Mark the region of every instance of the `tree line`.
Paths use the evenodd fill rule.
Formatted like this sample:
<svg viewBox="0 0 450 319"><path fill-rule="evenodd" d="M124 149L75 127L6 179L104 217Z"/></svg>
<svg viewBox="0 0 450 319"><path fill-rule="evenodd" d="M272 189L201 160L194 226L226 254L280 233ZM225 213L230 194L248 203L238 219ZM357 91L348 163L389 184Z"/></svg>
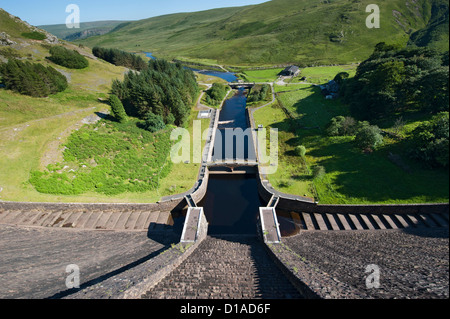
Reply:
<svg viewBox="0 0 450 319"><path fill-rule="evenodd" d="M63 91L69 86L65 76L50 66L46 67L39 63L24 62L14 59L10 59L7 63L0 65L0 73L2 77L3 84L9 89L18 93L35 97L45 97Z"/></svg>
<svg viewBox="0 0 450 319"><path fill-rule="evenodd" d="M111 49L99 47L94 47L92 51L95 56L101 59L113 64L117 66L122 66L138 71L142 70L147 69L148 65L141 56L117 49Z"/></svg>
<svg viewBox="0 0 450 319"><path fill-rule="evenodd" d="M89 63L87 59L78 52L74 50L70 50L65 48L61 46L55 46L50 49L51 56L46 58L56 64L72 69L83 69L88 67Z"/></svg>
<svg viewBox="0 0 450 319"><path fill-rule="evenodd" d="M123 81L118 80L114 80L112 84L111 94L117 96L122 103L127 115L137 117L144 120L149 119L153 122L157 116L157 121L160 125L161 119L164 124L182 126L186 122L190 115L191 107L198 95L199 90L194 73L190 70L186 69L179 63L171 63L165 60L160 59L149 61L148 67L139 72L130 71L125 77Z"/></svg>
<svg viewBox="0 0 450 319"><path fill-rule="evenodd" d="M369 120L387 117L397 113L412 111L422 111L434 114L449 110L449 93L448 89L449 83L449 59L448 52L442 54L430 48L421 48L413 47L401 48L380 42L376 47L374 52L369 59L360 64L355 77L343 82L340 92L345 102L350 106L352 114L360 119Z"/></svg>
<svg viewBox="0 0 450 319"><path fill-rule="evenodd" d="M384 132L375 125L370 125L368 121L372 122L382 121L386 119L401 118L415 112L421 115L425 120L405 138L409 156L430 167L449 167L449 161L449 57L448 52L443 54L429 48L408 47L403 49L392 45L381 43L376 46L374 53L358 67L356 75L353 79L347 79L349 74L339 73L335 79L341 86L340 93L344 101L349 105L352 117L339 116L332 119L327 128L327 135L332 136L347 136L356 135L355 142L358 147L365 150L373 150L382 145Z"/></svg>

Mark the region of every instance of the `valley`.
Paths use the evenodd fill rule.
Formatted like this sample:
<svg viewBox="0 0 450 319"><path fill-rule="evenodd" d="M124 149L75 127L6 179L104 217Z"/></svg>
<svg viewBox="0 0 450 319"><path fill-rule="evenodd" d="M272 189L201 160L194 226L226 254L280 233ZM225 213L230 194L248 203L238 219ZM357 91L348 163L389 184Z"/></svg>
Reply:
<svg viewBox="0 0 450 319"><path fill-rule="evenodd" d="M3 135L1 149L10 153L1 159L3 168L0 180L0 200L14 200L80 202L90 201L115 202L157 202L160 198L188 191L196 181L199 164L175 164L156 190L138 193L128 192L111 196L89 192L77 195L47 194L38 191L28 182L32 171L44 171L49 164L76 169L71 163L62 163L64 150L72 133L85 128L86 119L109 113L109 105L104 103L114 80L121 80L130 69L108 63L94 56L90 48L94 45L117 48L134 52L147 61L156 58L168 58L190 67L195 71L200 90L207 90L217 83L225 84L236 80L270 85L270 92L259 102L248 102L248 107L253 110L256 125L278 129L280 133L280 168L268 179L275 187L288 194L311 197L330 204L440 202L448 200L448 180L445 176L445 169L429 170L409 160L404 144L388 137L383 148L372 154L359 153L352 146L353 136L328 138L325 133L330 120L336 116L350 116L351 112L342 100L326 100L318 87L327 83L343 72L353 79L361 62L370 55L380 36L399 47L406 46L409 32L393 30L406 24L415 30L425 30L427 23L436 25L438 19L436 11L420 2L401 4L393 1L382 5L383 24L390 26L379 30L357 30L352 27L367 14L359 9L366 6L364 0L346 4L341 1L325 4L315 5L310 1L275 0L259 5L164 16L141 21L113 22L114 28L100 36L87 37L77 44L61 41L62 46L78 52L89 60L89 67L79 70L55 66L68 79L69 89L46 98L32 98L0 88L0 131ZM51 66L51 62L46 58L52 45L44 41L24 39L5 17L2 27L16 44L0 49L4 60L12 56ZM320 21L326 17L331 24L321 23L320 29L348 28L345 39L335 42L314 28L315 24L307 19ZM406 136L431 116L412 114L403 116L402 134ZM214 105L206 102L207 93L196 99L185 127L191 132L199 111ZM280 78L279 73L290 63L300 66L301 74L294 78ZM413 168L414 173L405 172L389 159L391 153L397 154ZM386 131L392 131L395 117L375 122ZM319 179L315 178L313 172L316 167L323 167L325 174ZM296 149L301 145L308 151L304 157L296 156ZM112 27L109 23L87 24L83 28L101 26ZM208 50L196 51L205 46L203 36L208 36ZM432 41L445 41L445 34L441 37L432 36ZM308 26L308 40L300 25ZM392 180L385 180L380 172L386 172ZM202 126L206 128L210 119L202 119ZM335 21L335 12L346 12ZM60 33L56 25L46 28ZM131 45L127 41L139 42L139 47ZM352 36L358 34L357 48ZM109 121L102 115L101 124ZM391 12L401 12L402 20L398 20L400 15ZM92 124L90 130L99 128ZM314 54L307 50L314 47ZM285 47L281 55L280 45ZM379 32L390 32L388 36ZM427 187L431 182L435 187Z"/></svg>
<svg viewBox="0 0 450 319"><path fill-rule="evenodd" d="M371 0L273 0L242 6L208 9L212 3L132 1L128 3L81 1L66 7L44 0L24 6L8 1L0 11L0 283L0 297L22 299L145 299L145 309L164 310L166 316L194 313L257 313L280 317L313 306L317 311L316 303L286 302L282 299L448 299L449 145L449 0L379 0L374 7ZM65 16L71 6L73 22L93 16L99 21L83 22L77 30L67 24L34 26L24 20L29 19L45 24ZM139 18L153 14L154 5L166 9L175 4L177 13L187 3L190 11L133 21L132 8L139 8ZM194 306L190 299L220 299L215 303ZM371 28L368 19L379 19L380 27ZM263 305L246 299L267 299ZM226 304L221 299L245 300Z"/></svg>

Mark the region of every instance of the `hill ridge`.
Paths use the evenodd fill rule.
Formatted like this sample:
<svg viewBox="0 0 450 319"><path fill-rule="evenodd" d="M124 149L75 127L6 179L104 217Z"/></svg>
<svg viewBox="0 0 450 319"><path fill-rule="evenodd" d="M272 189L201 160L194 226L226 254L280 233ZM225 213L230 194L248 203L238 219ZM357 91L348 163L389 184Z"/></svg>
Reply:
<svg viewBox="0 0 450 319"><path fill-rule="evenodd" d="M367 18L366 7L374 1L360 0L350 2L346 0L337 0L318 3L312 0L273 0L257 5L217 9L190 13L173 14L130 22L105 35L92 37L79 42L92 47L96 45L108 47L115 47L130 51L147 51L166 58L186 57L231 65L270 65L284 63L291 63L311 65L326 65L359 62L369 57L378 42L383 41L395 44L406 45L412 33L426 28L432 16L431 9L437 6L448 5L442 0L380 0L378 4L381 12L381 29L368 29L365 22ZM439 41L448 43L448 35Z"/></svg>

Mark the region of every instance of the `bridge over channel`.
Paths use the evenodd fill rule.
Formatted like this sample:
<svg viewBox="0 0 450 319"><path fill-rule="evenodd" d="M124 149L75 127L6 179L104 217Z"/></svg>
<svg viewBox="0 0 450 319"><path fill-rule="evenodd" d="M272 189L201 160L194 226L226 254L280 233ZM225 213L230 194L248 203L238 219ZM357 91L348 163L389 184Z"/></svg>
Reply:
<svg viewBox="0 0 450 319"><path fill-rule="evenodd" d="M259 83L251 82L234 82L232 83L228 83L228 87L229 85L232 89L245 88L252 88Z"/></svg>

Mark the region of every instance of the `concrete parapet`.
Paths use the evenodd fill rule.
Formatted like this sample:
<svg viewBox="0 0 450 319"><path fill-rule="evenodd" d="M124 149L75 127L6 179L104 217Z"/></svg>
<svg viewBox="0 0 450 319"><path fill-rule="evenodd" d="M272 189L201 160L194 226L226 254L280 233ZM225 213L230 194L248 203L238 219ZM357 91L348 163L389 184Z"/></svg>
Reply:
<svg viewBox="0 0 450 319"><path fill-rule="evenodd" d="M191 243L200 242L206 238L208 230L208 223L206 218L204 214L204 211L202 207L190 207L187 214L182 234L180 242L183 243Z"/></svg>

